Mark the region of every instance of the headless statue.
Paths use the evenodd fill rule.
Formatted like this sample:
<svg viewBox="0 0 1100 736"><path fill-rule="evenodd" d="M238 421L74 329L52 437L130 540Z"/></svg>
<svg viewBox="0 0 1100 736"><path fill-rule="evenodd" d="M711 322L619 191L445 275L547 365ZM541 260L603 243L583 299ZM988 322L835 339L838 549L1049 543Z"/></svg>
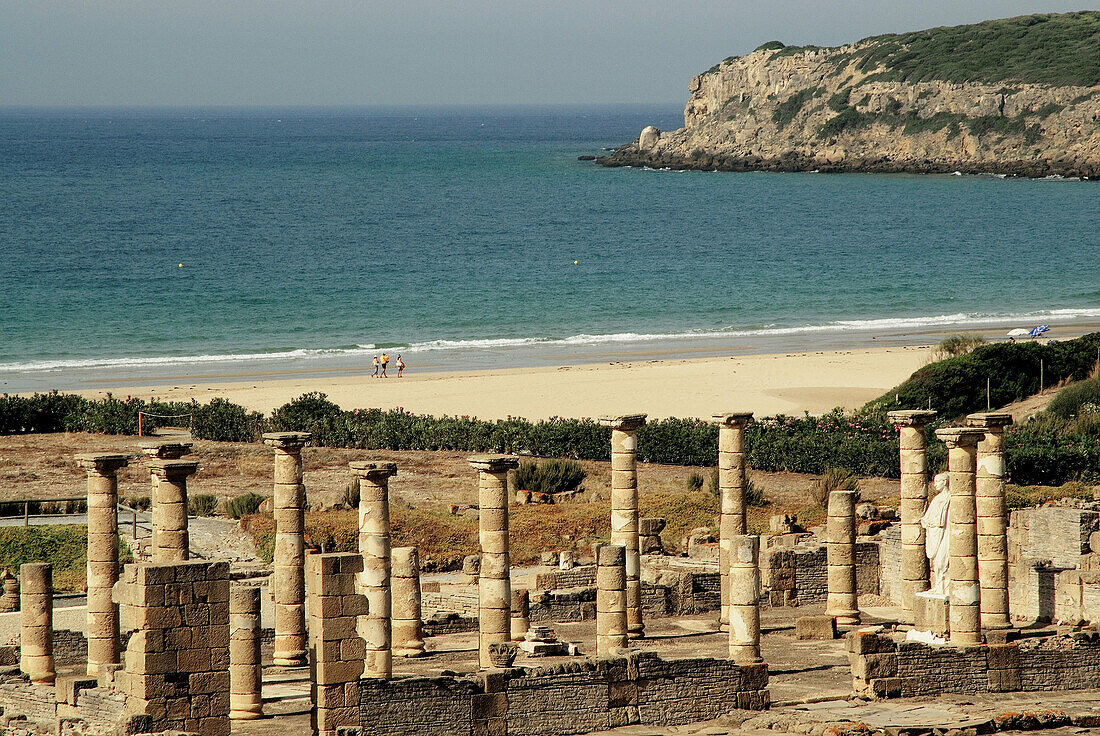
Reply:
<svg viewBox="0 0 1100 736"><path fill-rule="evenodd" d="M920 522L926 533L925 551L930 563L930 594L946 596L948 591L947 586L949 558L949 535L948 531L950 498L948 486L949 473L939 473L933 479L933 484L937 494L930 502Z"/></svg>

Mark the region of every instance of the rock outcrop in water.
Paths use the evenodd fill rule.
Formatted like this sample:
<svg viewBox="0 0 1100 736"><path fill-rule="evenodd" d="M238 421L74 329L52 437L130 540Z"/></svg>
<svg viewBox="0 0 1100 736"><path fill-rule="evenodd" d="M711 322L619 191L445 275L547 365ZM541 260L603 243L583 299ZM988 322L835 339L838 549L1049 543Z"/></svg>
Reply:
<svg viewBox="0 0 1100 736"><path fill-rule="evenodd" d="M1100 12L1027 16L972 25L877 37L835 48L787 47L773 41L742 57L731 57L691 80L684 128L665 133L649 125L636 140L597 160L605 166L641 165L660 168L744 171L752 170L845 172L988 173L1036 177L1052 175L1100 178Z"/></svg>

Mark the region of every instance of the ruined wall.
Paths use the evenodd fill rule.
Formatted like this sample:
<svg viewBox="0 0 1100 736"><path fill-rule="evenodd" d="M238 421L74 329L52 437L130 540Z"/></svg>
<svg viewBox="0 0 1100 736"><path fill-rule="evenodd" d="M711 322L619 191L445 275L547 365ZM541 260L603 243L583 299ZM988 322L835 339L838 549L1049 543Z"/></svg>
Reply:
<svg viewBox="0 0 1100 736"><path fill-rule="evenodd" d="M1093 632L1025 640L1017 643L982 645L968 647L934 646L916 642L899 641L887 636L853 631L848 638L849 657L856 689L878 697L904 697L937 695L943 693L975 693L1021 691L1091 689L1100 687L1100 634Z"/></svg>
<svg viewBox="0 0 1100 736"><path fill-rule="evenodd" d="M765 578L769 581L770 604L777 606L794 606L825 602L827 590L826 567L826 548L823 544L785 549L772 550L763 563L768 569ZM878 542L865 542L856 543L857 595L878 594L880 590L879 583L880 567Z"/></svg>
<svg viewBox="0 0 1100 736"><path fill-rule="evenodd" d="M554 570L550 569L536 572L531 575L530 590L552 590L582 587L596 587L596 565L591 565L577 566L569 570Z"/></svg>
<svg viewBox="0 0 1100 736"><path fill-rule="evenodd" d="M886 598L894 605L903 606L902 593L902 565L901 524L894 524L882 531L879 536L879 594Z"/></svg>
<svg viewBox="0 0 1100 736"><path fill-rule="evenodd" d="M361 681L360 719L363 726L378 736L468 736L472 733L507 733L511 736L544 736L548 734L577 734L631 724L667 726L714 718L735 708L762 709L769 705L766 664L742 666L721 659L660 660L655 654L639 652L627 658L578 662L546 668L493 670L468 678L413 678Z"/></svg>
<svg viewBox="0 0 1100 736"><path fill-rule="evenodd" d="M68 687L33 685L27 681L0 682L0 704L6 717L26 716L27 720L38 724L43 731L57 733L62 731L61 722L70 719L77 719L83 722L85 732L113 733L124 713L124 696L117 692L97 687L79 687L93 683L69 680Z"/></svg>

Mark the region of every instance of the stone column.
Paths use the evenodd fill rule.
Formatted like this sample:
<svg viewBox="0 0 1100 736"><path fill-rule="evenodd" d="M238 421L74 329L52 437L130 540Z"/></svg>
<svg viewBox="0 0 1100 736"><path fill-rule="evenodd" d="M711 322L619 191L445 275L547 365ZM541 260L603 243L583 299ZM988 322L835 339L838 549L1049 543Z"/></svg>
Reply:
<svg viewBox="0 0 1100 736"><path fill-rule="evenodd" d="M263 434L264 443L274 448L274 517L276 532L273 566L273 581L275 634L273 663L278 666L305 666L307 662L307 634L305 612L305 588L304 517L305 497L301 451L310 438L310 433L283 432Z"/></svg>
<svg viewBox="0 0 1100 736"><path fill-rule="evenodd" d="M117 511L117 471L129 463L127 455L106 453L92 453L75 456L78 464L87 470L88 505L87 584L87 635L88 651L87 676L98 677L101 666L120 663L120 646L118 605L112 600L112 590L119 577L119 546Z"/></svg>
<svg viewBox="0 0 1100 736"><path fill-rule="evenodd" d="M599 545L597 549L597 590L596 651L597 657L607 658L618 655L628 644L627 604L626 587L626 549L620 545Z"/></svg>
<svg viewBox="0 0 1100 736"><path fill-rule="evenodd" d="M636 456L637 445L636 432L646 421L646 414L638 414L601 418L601 424L612 428L611 449L611 544L624 547L626 558L626 587L628 632L629 638L642 638L644 634L641 601L639 525Z"/></svg>
<svg viewBox="0 0 1100 736"><path fill-rule="evenodd" d="M52 586L52 566L45 563L25 563L20 568L21 585L20 604L21 630L20 637L20 669L34 684L52 684L55 680L55 668L53 655L52 616L53 611Z"/></svg>
<svg viewBox="0 0 1100 736"><path fill-rule="evenodd" d="M827 605L825 613L836 618L838 625L858 625L861 620L857 598L855 556L855 543L856 531L854 509L857 492L849 490L831 491L828 502L827 533Z"/></svg>
<svg viewBox="0 0 1100 736"><path fill-rule="evenodd" d="M229 605L230 625L229 661L230 681L230 708L229 717L234 720L252 720L263 716L262 692L260 588L253 586L233 586L230 591Z"/></svg>
<svg viewBox="0 0 1100 736"><path fill-rule="evenodd" d="M479 498L479 533L481 556L481 564L479 580L479 661L482 669L493 667L488 650L490 644L511 641L510 618L511 603L508 516L508 471L518 466L516 458L504 456L479 456L470 458L470 465L478 471Z"/></svg>
<svg viewBox="0 0 1100 736"><path fill-rule="evenodd" d="M950 504L949 509L949 568L948 573L950 633L950 643L954 645L981 644L980 589L978 570L978 554L975 488L976 484L976 455L978 442L985 434L982 429L953 427L937 430L936 434L948 447Z"/></svg>
<svg viewBox="0 0 1100 736"><path fill-rule="evenodd" d="M398 656L407 657L419 657L425 653L425 644L423 638L420 576L417 547L399 547L391 549L392 621L393 653Z"/></svg>
<svg viewBox="0 0 1100 736"><path fill-rule="evenodd" d="M985 412L968 415L967 421L968 426L984 430L984 437L978 441L976 459L976 514L977 554L981 597L980 602L981 626L985 629L1002 629L1011 627L1008 588L1007 538L1007 508L1005 498L1005 484L1004 435L1005 427L1013 423L1011 414L1004 412Z"/></svg>
<svg viewBox="0 0 1100 736"><path fill-rule="evenodd" d="M152 534L151 557L153 562L175 562L189 560L187 477L195 473L198 468L198 462L176 459L152 459L149 463L151 473L156 481L153 487L152 512Z"/></svg>
<svg viewBox="0 0 1100 736"><path fill-rule="evenodd" d="M730 555L730 539L736 535L746 535L747 529L745 491L746 473L744 429L752 420L752 412L727 412L713 415L719 428L718 443L718 482L720 498L719 549L719 565L721 590L720 630L728 630L729 625Z"/></svg>
<svg viewBox="0 0 1100 736"><path fill-rule="evenodd" d="M529 614L530 606L529 590L525 589L513 589L511 604L511 637L513 641L523 641L530 626Z"/></svg>
<svg viewBox="0 0 1100 736"><path fill-rule="evenodd" d="M735 535L730 538L729 553L730 564L729 578L729 654L731 659L739 664L761 663L760 646L759 572L759 537L754 535Z"/></svg>
<svg viewBox="0 0 1100 736"><path fill-rule="evenodd" d="M141 447L143 453L150 459L179 459L185 455L191 454L193 443L170 442L160 442L156 443L146 444ZM154 487L156 483L156 478L151 478Z"/></svg>
<svg viewBox="0 0 1100 736"><path fill-rule="evenodd" d="M359 528L359 552L363 559L363 571L358 581L358 588L368 601L368 616L360 633L366 644L365 677L388 678L392 675L392 633L391 560L388 479L397 473L397 463L384 461L357 461L349 465L360 481Z"/></svg>
<svg viewBox="0 0 1100 736"><path fill-rule="evenodd" d="M929 567L925 549L925 531L920 521L925 512L928 500L928 484L929 480L925 426L936 418L936 412L928 410L889 411L888 416L891 422L899 427L900 461L900 501L899 508L901 527L902 562L901 575L901 598L903 608L912 614L914 610L914 595L929 589Z"/></svg>

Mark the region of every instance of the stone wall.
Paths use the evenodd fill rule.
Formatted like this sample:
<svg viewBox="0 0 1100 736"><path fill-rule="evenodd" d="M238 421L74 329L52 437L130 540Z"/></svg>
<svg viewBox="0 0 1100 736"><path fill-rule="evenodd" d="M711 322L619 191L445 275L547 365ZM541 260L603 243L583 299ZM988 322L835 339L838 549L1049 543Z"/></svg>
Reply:
<svg viewBox="0 0 1100 736"><path fill-rule="evenodd" d="M889 636L863 632L852 632L847 639L855 689L877 697L904 697L937 695L943 693L975 693L1025 691L1090 689L1100 687L1100 633L1086 632L1024 640L1017 643L981 645L967 647L939 646L901 640Z"/></svg>
<svg viewBox="0 0 1100 736"><path fill-rule="evenodd" d="M579 566L566 570L544 569L531 574L530 589L535 590L551 590L584 587L596 587L596 564Z"/></svg>
<svg viewBox="0 0 1100 736"><path fill-rule="evenodd" d="M767 665L740 666L723 659L662 660L652 653L636 653L627 658L578 662L546 668L490 670L468 678L411 678L361 681L360 719L363 726L377 736L468 736L472 733L544 736L551 734L578 734L631 724L669 726L709 719L738 708L760 710L769 705Z"/></svg>
<svg viewBox="0 0 1100 736"><path fill-rule="evenodd" d="M33 685L21 679L13 682L0 682L0 706L6 717L24 716L30 721L37 723L42 731L53 733L62 732L61 721L78 720L82 722L79 731L85 733L114 733L123 715L125 698L122 694L98 687L81 688L71 681L69 688L49 686ZM58 702L58 696L66 698Z"/></svg>
<svg viewBox="0 0 1100 736"><path fill-rule="evenodd" d="M902 606L902 561L901 524L894 524L881 532L879 536L879 594L888 599L893 605Z"/></svg>
<svg viewBox="0 0 1100 736"><path fill-rule="evenodd" d="M1018 509L1010 513L1008 532L1009 562L1028 564L1038 561L1063 569L1079 567L1081 556L1090 553L1089 536L1100 527L1100 513L1091 509L1045 506L1036 508Z"/></svg>
<svg viewBox="0 0 1100 736"><path fill-rule="evenodd" d="M825 602L827 590L826 569L826 546L818 544L800 545L794 548L771 550L763 563L768 569L763 578L769 581L769 599L772 606L794 606ZM879 543L864 541L856 544L857 595L879 594Z"/></svg>

